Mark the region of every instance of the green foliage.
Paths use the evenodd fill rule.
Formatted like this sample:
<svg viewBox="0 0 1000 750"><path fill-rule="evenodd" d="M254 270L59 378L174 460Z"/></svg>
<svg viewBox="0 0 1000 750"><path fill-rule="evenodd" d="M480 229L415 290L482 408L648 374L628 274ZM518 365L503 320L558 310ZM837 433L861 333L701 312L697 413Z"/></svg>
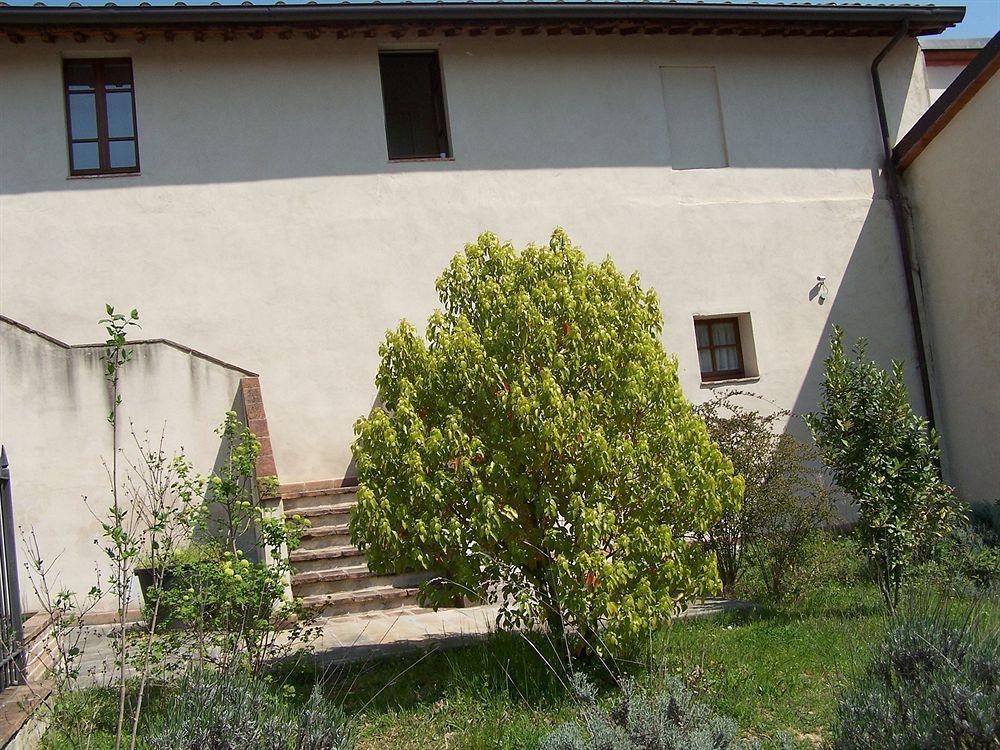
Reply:
<svg viewBox="0 0 1000 750"><path fill-rule="evenodd" d="M900 362L893 362L891 374L865 358L865 339L858 339L852 359L843 350L843 330L835 326L831 341L831 355L825 361L823 395L819 412L805 416L824 462L839 486L850 495L858 510L857 534L862 548L874 567L887 609L894 611L905 572L921 551L948 532L954 516L952 493L941 481L938 470L939 454L936 434L928 429L927 420L915 414L908 403Z"/></svg>
<svg viewBox="0 0 1000 750"><path fill-rule="evenodd" d="M406 321L385 337L376 381L384 408L357 422L354 448L361 485L350 529L375 570L419 569L437 571L442 577L422 592L429 603L442 604L458 593L495 596L501 605L500 624L511 627L545 620L554 629L571 626L585 637L599 630L608 648L655 625L690 597L711 593L718 585L713 557L684 537L704 534L720 515L737 506L743 484L710 439L679 388L676 361L664 352L660 339L662 319L654 292L642 288L636 275L625 279L609 259L592 265L560 229L546 246L530 246L520 253L488 233L457 255L436 283L443 310L431 315L424 340Z"/></svg>
<svg viewBox="0 0 1000 750"><path fill-rule="evenodd" d="M280 697L269 681L250 678L244 671L229 673L199 672L186 676L169 700L160 724L152 730L146 744L149 750L327 750L349 750L355 746L352 729L341 709L324 698L315 686L304 706L295 706Z"/></svg>
<svg viewBox="0 0 1000 750"><path fill-rule="evenodd" d="M127 362L131 360L133 352L127 346L127 336L129 329L141 327L139 321L139 315L137 309L132 309L129 314L116 313L113 306L105 304L105 312L107 317L99 321L105 328L108 337L105 343L105 348L102 358L105 368L105 377L113 386L113 402L112 409L108 416L108 421L113 427L117 421L117 408L121 403L121 397L118 391L121 370Z"/></svg>
<svg viewBox="0 0 1000 750"><path fill-rule="evenodd" d="M228 412L218 431L227 453L219 472L204 482L208 489L207 498L185 515L189 538L198 542L188 547L194 554L176 555L167 566L170 575L148 594L147 612L158 607L175 627L160 638L160 665L168 670L179 666L176 654L193 651L200 663L211 662L226 668L239 663L258 676L269 661L312 635L301 601L289 597L286 584L290 569L286 552L297 548L305 522L288 520L270 512L254 499L254 465L261 445L234 412ZM252 562L238 546L240 539L252 531L264 560ZM275 631L276 623L292 624L280 639Z"/></svg>
<svg viewBox="0 0 1000 750"><path fill-rule="evenodd" d="M1000 500L981 500L971 502L968 509L968 519L971 527L982 539L985 545L996 547L1000 547Z"/></svg>
<svg viewBox="0 0 1000 750"><path fill-rule="evenodd" d="M930 558L917 568L913 577L919 584L929 583L939 590L964 596L975 596L986 592L995 587L1000 587L1000 547L987 544L987 538L981 532L982 526L962 523L956 526L948 536L931 551Z"/></svg>
<svg viewBox="0 0 1000 750"><path fill-rule="evenodd" d="M823 533L811 537L803 547L801 555L795 566L788 571L785 577L785 594L782 600L794 604L803 604L809 602L821 603L830 600L836 601L839 593L853 589L860 583L870 583L867 560L859 550L856 541L849 536Z"/></svg>
<svg viewBox="0 0 1000 750"><path fill-rule="evenodd" d="M807 544L832 518L832 504L828 492L809 464L816 458L813 449L790 435L776 430L791 413L781 410L764 413L742 405L740 401L758 397L753 394L734 391L720 394L695 408L704 420L711 438L732 462L736 473L744 478L745 490L741 504L722 516L706 535L707 546L716 554L720 576L726 593L735 593L741 576L749 566L755 567L767 595L773 600L779 600L787 594L787 580L803 562Z"/></svg>
<svg viewBox="0 0 1000 750"><path fill-rule="evenodd" d="M1000 629L986 619L984 611L922 602L902 613L873 653L869 664L842 696L833 733L833 750L909 750L913 748L951 748L959 750L1000 747Z"/></svg>
<svg viewBox="0 0 1000 750"><path fill-rule="evenodd" d="M740 739L737 725L728 718L716 716L710 709L698 702L679 680L668 678L662 690L652 693L639 690L634 684L627 682L622 686L622 696L609 712L598 703L595 693L585 678L575 674L574 686L584 708L579 722L564 724L542 740L542 750L753 750L760 745Z"/></svg>

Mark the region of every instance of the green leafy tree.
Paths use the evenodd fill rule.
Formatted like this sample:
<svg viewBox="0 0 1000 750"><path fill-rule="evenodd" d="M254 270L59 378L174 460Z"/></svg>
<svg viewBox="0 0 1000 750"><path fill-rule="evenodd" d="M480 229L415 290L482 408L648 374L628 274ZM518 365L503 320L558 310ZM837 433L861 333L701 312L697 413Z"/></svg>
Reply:
<svg viewBox="0 0 1000 750"><path fill-rule="evenodd" d="M914 413L908 401L900 362L893 362L890 373L865 358L866 339L858 339L851 358L844 350L842 329L835 325L831 339L831 354L825 361L825 374L820 411L805 417L824 462L839 486L850 495L858 511L857 531L862 549L876 572L878 585L890 614L895 611L904 574L923 547L949 532L955 515L951 490L941 482L938 470L939 453L936 433L928 427L927 420Z"/></svg>
<svg viewBox="0 0 1000 750"><path fill-rule="evenodd" d="M689 598L717 591L718 579L713 554L688 540L699 536L739 502L744 487L680 391L676 360L666 354L660 340L662 318L655 293L641 288L637 274L625 279L609 259L592 265L560 229L545 246L528 246L522 253L488 233L456 256L436 283L443 309L431 315L424 340L406 321L386 335L376 381L384 407L357 422L355 450L361 487L350 530L375 570L418 569L441 574L423 588L423 598L436 606L463 592L499 601L501 627L546 621L552 630L569 627L586 638L600 632L600 648L614 648L672 613Z"/></svg>

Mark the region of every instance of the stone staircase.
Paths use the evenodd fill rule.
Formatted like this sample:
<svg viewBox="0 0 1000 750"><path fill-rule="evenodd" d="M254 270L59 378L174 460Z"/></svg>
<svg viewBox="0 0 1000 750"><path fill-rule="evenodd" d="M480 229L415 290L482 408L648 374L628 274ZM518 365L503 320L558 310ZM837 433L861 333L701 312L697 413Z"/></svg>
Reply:
<svg viewBox="0 0 1000 750"><path fill-rule="evenodd" d="M309 520L311 525L303 535L300 548L290 553L289 560L293 568L291 582L293 595L302 598L306 607L325 617L349 614L357 614L401 608L419 608L417 597L419 583L427 576L423 573L380 576L369 572L364 554L352 545L348 526L352 510L356 504L357 487L338 487L333 481L282 486L279 491L285 515L290 517L296 514Z"/></svg>

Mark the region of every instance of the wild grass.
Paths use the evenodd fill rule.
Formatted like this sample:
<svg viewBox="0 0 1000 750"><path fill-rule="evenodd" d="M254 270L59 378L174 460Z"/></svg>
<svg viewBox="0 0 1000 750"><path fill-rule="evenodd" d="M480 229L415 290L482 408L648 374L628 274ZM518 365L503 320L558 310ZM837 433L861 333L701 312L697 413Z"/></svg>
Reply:
<svg viewBox="0 0 1000 750"><path fill-rule="evenodd" d="M680 677L714 712L733 718L747 736L762 740L765 748L777 747L779 735L787 732L803 747L817 747L828 737L838 697L847 679L864 668L874 643L887 631L879 597L873 584L822 586L796 604L673 623L652 636L644 655L611 665L595 660L574 661L574 668L586 671L604 700L612 700L616 690L613 675L631 675L641 684L654 687L668 675ZM349 665L324 667L310 661L274 674L275 690L294 688L294 701L305 701L314 683L322 684L325 695L341 703L358 731L360 750L534 750L546 733L575 716L578 707L566 681L566 652L543 638L499 633L459 648L439 648ZM90 690L90 699L111 705L115 695ZM163 709L162 695L153 697L149 721ZM987 617L1000 620L1000 609L993 598L988 604ZM111 747L101 731L95 733L95 750ZM111 721L114 711L103 710L100 721ZM55 743L48 750L65 750Z"/></svg>

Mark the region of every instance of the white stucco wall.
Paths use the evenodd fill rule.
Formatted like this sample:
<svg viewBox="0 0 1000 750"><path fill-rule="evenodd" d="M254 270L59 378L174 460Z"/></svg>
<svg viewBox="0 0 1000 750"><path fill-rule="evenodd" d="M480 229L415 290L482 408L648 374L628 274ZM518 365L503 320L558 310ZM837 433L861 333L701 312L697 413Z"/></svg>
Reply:
<svg viewBox="0 0 1000 750"><path fill-rule="evenodd" d="M925 71L925 75L927 82L929 105L938 99L943 92L957 77L965 68L965 64L957 64L953 65L927 65Z"/></svg>
<svg viewBox="0 0 1000 750"><path fill-rule="evenodd" d="M433 38L423 45L440 48L454 161L400 164L387 162L377 50L407 45L388 39L223 41L4 45L0 52L0 236L3 313L65 340L91 340L94 313L105 301L141 308L145 335L169 337L261 373L280 480L332 479L350 473L352 423L376 401L373 383L382 333L405 317L421 326L436 303L433 281L456 250L488 228L520 245L543 240L559 224L596 260L610 253L624 273L635 270L660 293L666 323L663 343L680 357L682 385L694 401L711 394L700 386L692 315L750 312L760 379L748 385L783 407L812 409L831 322L871 338L874 356L915 362L898 251L878 166L881 155L868 66L886 40L661 36ZM134 65L142 176L67 180L61 56L131 54ZM673 169L661 75L662 66L714 66L729 166L721 169ZM915 42L908 41L885 62L884 78L893 130L903 133L926 107L926 88ZM819 274L826 275L831 297L824 306L810 295ZM920 391L911 365L907 375L914 395Z"/></svg>
<svg viewBox="0 0 1000 750"><path fill-rule="evenodd" d="M997 374L1000 370L1000 233L1000 147L1000 75L994 75L904 171L904 184L909 199L929 329L946 480L956 485L960 495L969 500L1000 498L1000 398L997 394Z"/></svg>
<svg viewBox="0 0 1000 750"><path fill-rule="evenodd" d="M102 535L99 520L111 504L111 489L104 462L110 463L113 455L112 434L107 418L111 408L111 394L104 376L101 347L67 348L0 319L0 436L6 448L11 468L19 563L29 560L23 541L34 530L43 560L53 568L49 584L55 591L65 588L85 594L101 577L106 584L108 567L95 541ZM138 455L131 428L143 442L147 436L155 447L163 434L163 448L169 457L181 450L204 475L216 465L221 443L213 431L234 403L242 373L164 344L132 345L133 359L125 365L121 381L123 400L118 428L123 460L137 461ZM33 588L25 571L21 570L21 592L26 610L37 609ZM97 325L90 325L90 339L96 338ZM115 602L108 600L99 609L113 608ZM122 463L121 476L127 471Z"/></svg>

